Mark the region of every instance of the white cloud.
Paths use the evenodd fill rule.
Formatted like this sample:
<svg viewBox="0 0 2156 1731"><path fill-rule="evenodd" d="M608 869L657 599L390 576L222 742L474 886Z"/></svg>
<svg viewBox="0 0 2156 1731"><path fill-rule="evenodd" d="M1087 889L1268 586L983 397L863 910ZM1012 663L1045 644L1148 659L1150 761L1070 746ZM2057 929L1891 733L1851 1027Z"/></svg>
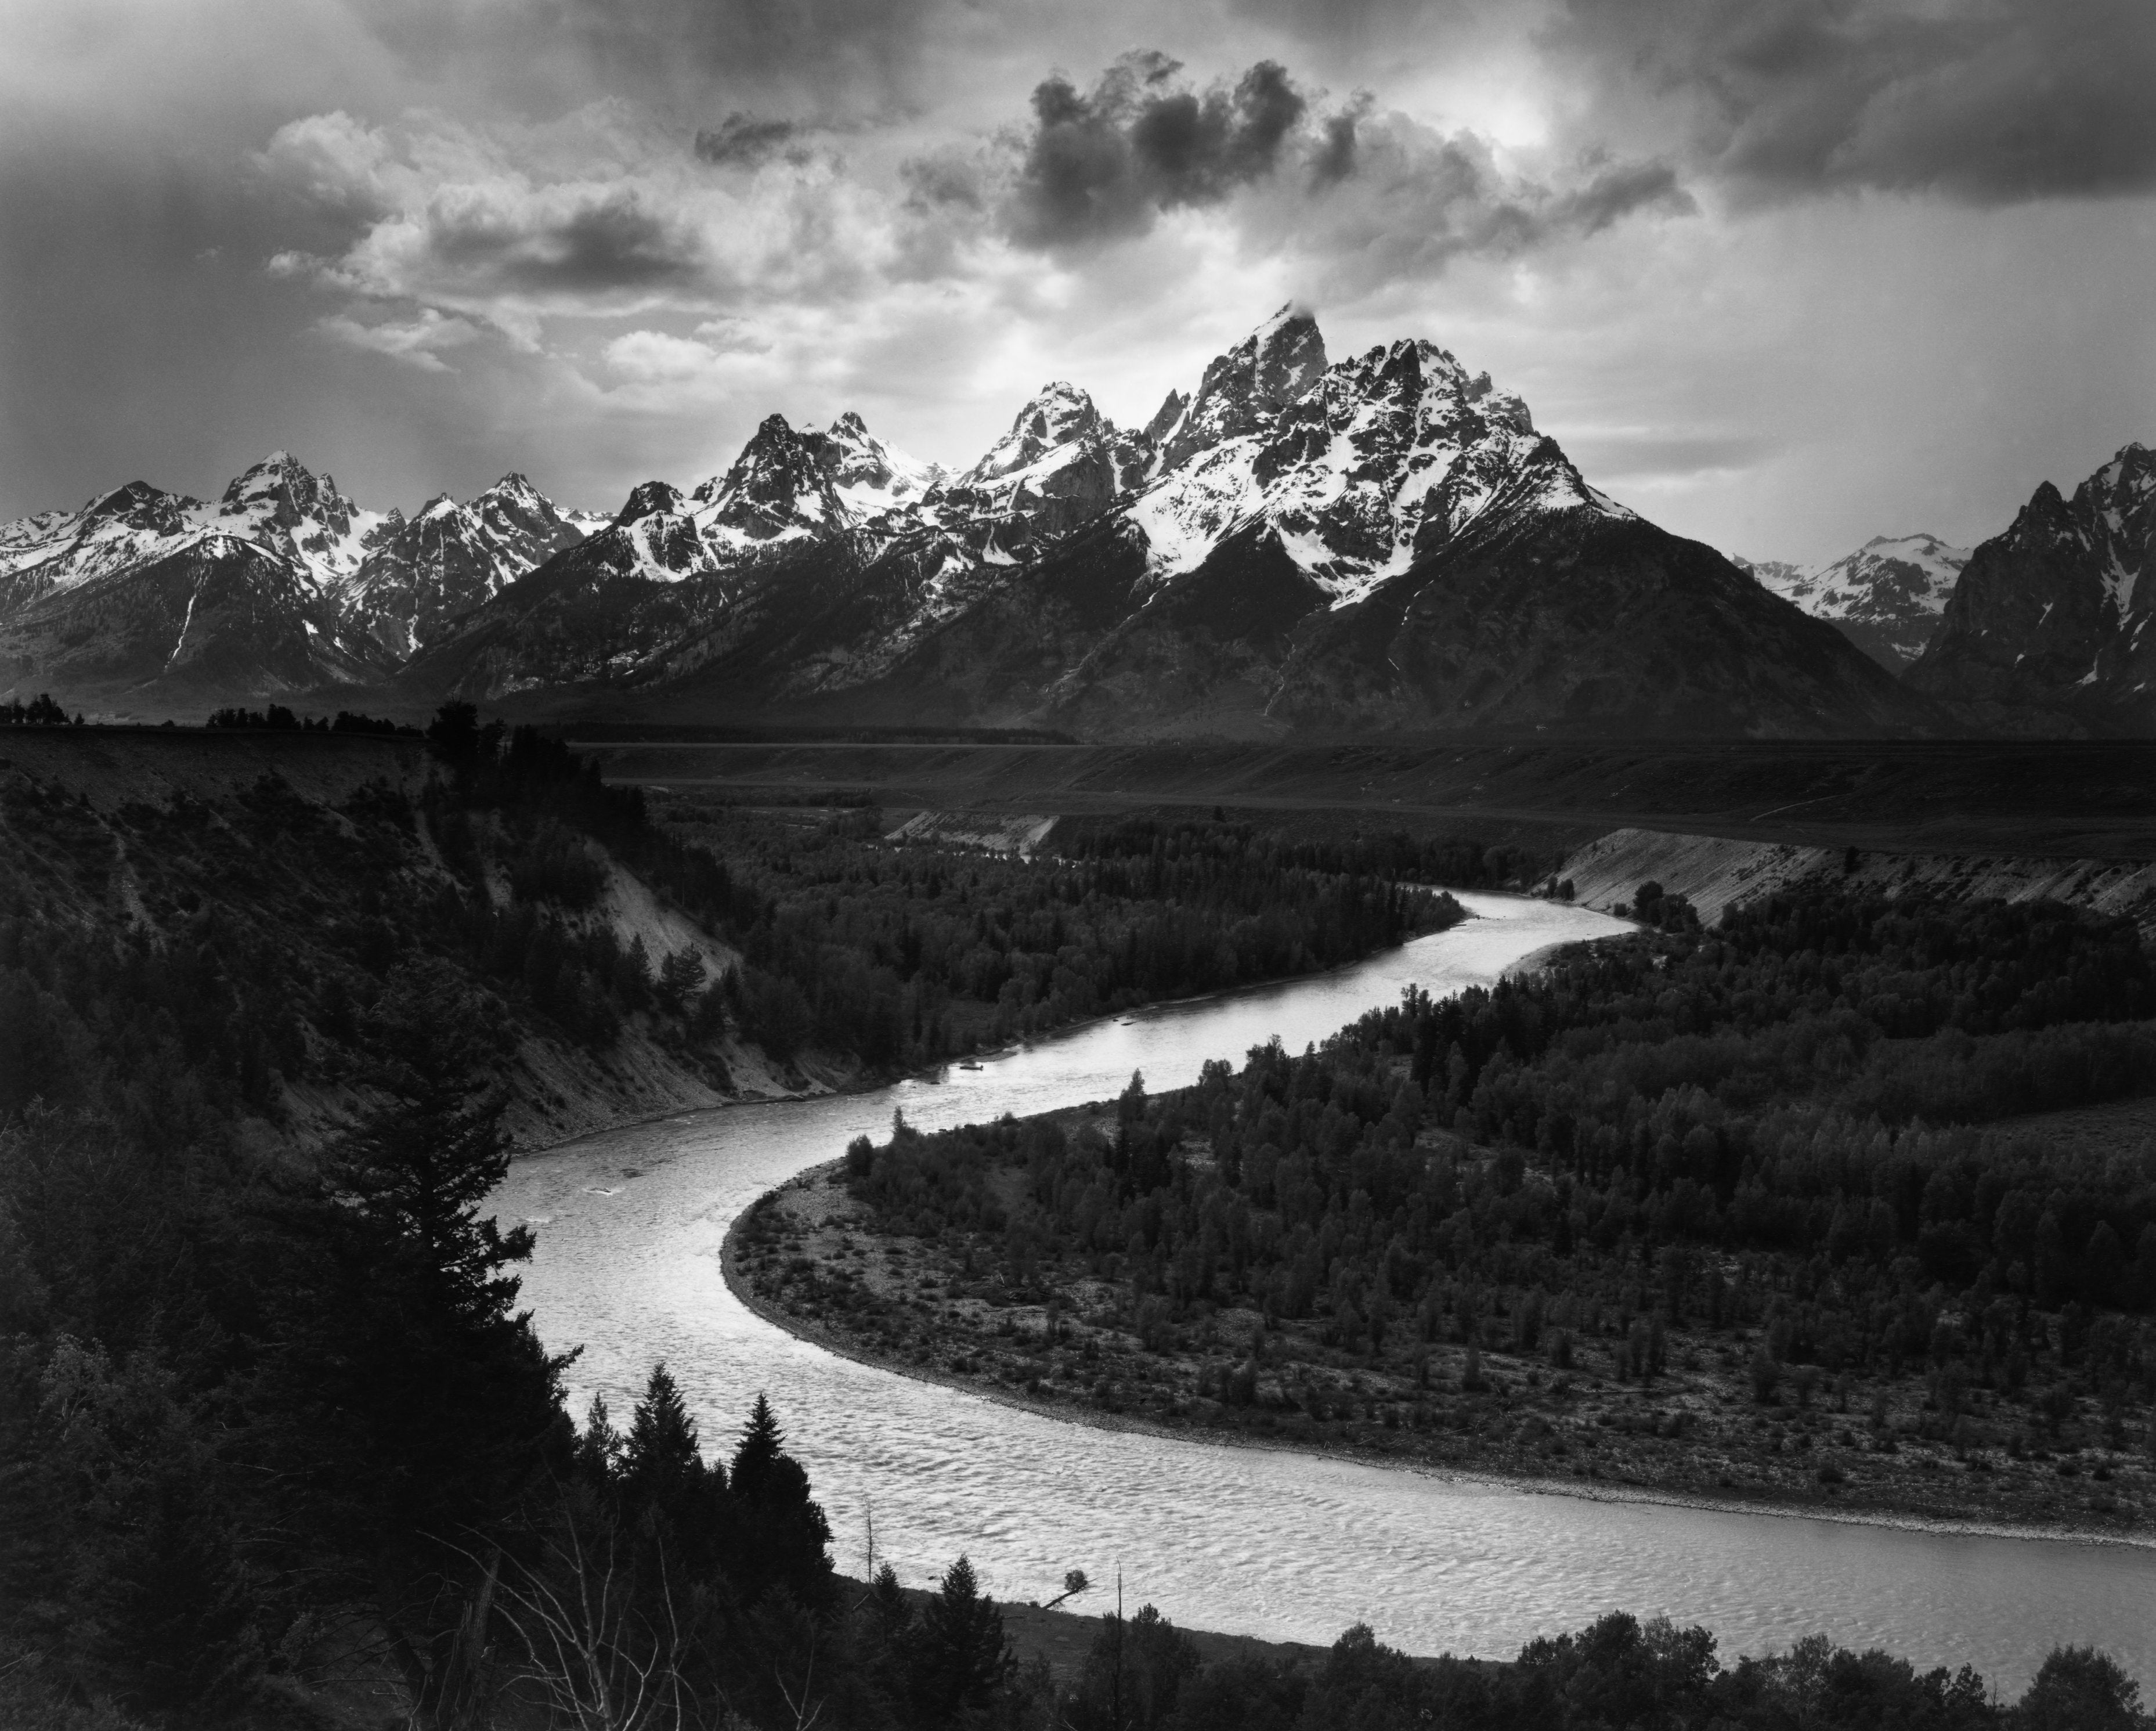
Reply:
<svg viewBox="0 0 2156 1731"><path fill-rule="evenodd" d="M408 320L384 320L370 325L346 314L330 315L317 321L317 330L343 346L384 356L423 371L438 372L454 372L440 357L441 350L455 348L476 340L481 333L476 326L463 318L446 316L429 306Z"/></svg>

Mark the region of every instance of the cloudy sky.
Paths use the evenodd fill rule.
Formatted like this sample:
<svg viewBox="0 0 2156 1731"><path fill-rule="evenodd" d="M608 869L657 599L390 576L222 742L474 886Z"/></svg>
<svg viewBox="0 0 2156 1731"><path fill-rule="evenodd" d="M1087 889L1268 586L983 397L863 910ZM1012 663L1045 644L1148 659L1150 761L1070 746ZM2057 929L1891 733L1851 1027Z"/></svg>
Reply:
<svg viewBox="0 0 2156 1731"><path fill-rule="evenodd" d="M2156 6L2134 0L0 0L0 516L64 505L132 477L202 494L281 445L377 506L473 492L514 467L565 501L609 509L648 475L690 483L722 466L764 414L819 424L853 408L885 439L927 459L970 461L1041 382L1071 378L1118 420L1136 422L1281 303L1311 306L1336 357L1401 336L1427 336L1520 393L1594 481L1666 525L1751 557L1822 559L1879 534L1922 528L1968 542L1998 531L2040 480L2070 485L2128 439L2156 437Z"/></svg>

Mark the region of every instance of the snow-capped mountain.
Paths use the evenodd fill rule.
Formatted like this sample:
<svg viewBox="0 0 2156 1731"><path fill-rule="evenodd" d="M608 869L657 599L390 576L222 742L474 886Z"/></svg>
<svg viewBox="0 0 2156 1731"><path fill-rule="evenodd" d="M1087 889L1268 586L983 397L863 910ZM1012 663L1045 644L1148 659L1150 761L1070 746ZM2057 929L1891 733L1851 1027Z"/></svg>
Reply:
<svg viewBox="0 0 2156 1731"><path fill-rule="evenodd" d="M352 579L331 588L347 620L400 660L439 634L444 624L479 606L521 575L585 537L579 529L522 475L512 473L464 505L443 494L429 501L408 521L391 511Z"/></svg>
<svg viewBox="0 0 2156 1731"><path fill-rule="evenodd" d="M1974 550L1933 639L1907 683L1985 727L2018 731L2147 732L2156 726L2156 635L2148 629L2156 609L2156 583L2147 580L2156 561L2156 453L2138 442L2127 444L2065 499L2049 481L2041 485L2007 531Z"/></svg>
<svg viewBox="0 0 2156 1731"><path fill-rule="evenodd" d="M520 475L511 475L465 506L437 498L414 516L363 510L285 451L248 468L213 504L132 481L71 512L48 511L0 526L0 654L17 689L49 683L96 703L157 704L156 691L252 698L385 679L424 638L581 536L580 529Z"/></svg>
<svg viewBox="0 0 2156 1731"><path fill-rule="evenodd" d="M1535 727L1811 732L1920 727L1934 716L1826 625L1788 609L1711 550L1670 537L1593 488L1514 396L1428 341L1401 340L1332 362L1313 318L1286 307L1168 395L1142 429L1119 428L1070 383L1045 386L976 461L950 472L891 450L850 413L819 431L767 418L726 470L687 490L652 480L603 521L560 512L514 475L464 506L438 498L412 518L368 515L282 457L249 472L214 508L140 489L104 503L108 523L47 516L0 530L0 578L42 598L0 607L0 646L25 677L84 634L79 616L55 614L62 579L143 571L215 521L276 620L297 620L319 681L393 677L393 696L414 706L445 696L699 717L1053 722L1101 735L1369 727ZM175 656L165 569L139 640ZM138 655L100 665L107 684L155 686L166 675ZM289 655L256 683L291 690Z"/></svg>
<svg viewBox="0 0 2156 1731"><path fill-rule="evenodd" d="M1930 640L1970 553L1928 533L1876 537L1857 550L1822 566L1804 567L1781 562L1736 560L1764 587L1814 616L1828 620L1889 671L1898 673L1916 660Z"/></svg>
<svg viewBox="0 0 2156 1731"><path fill-rule="evenodd" d="M189 536L205 506L201 501L166 492L138 480L94 499L77 511L44 511L0 526L0 617L56 590L61 590L163 554Z"/></svg>
<svg viewBox="0 0 2156 1731"><path fill-rule="evenodd" d="M1599 726L1810 732L1915 726L1929 715L1830 626L1793 614L1711 550L1672 538L1592 488L1516 398L1429 342L1399 341L1332 363L1312 318L1286 308L1168 398L1143 430L1119 429L1068 382L1045 386L977 461L946 477L874 447L892 479L868 502L849 492L846 465L873 443L856 417L819 434L766 420L732 468L685 496L661 483L641 487L612 526L531 573L413 660L402 678L414 696L449 693L487 701L546 692L679 715L1053 722L1100 734L1339 727Z"/></svg>
<svg viewBox="0 0 2156 1731"><path fill-rule="evenodd" d="M233 480L203 528L257 545L294 562L310 573L316 588L326 594L337 592L356 575L368 552L401 521L395 514L362 511L336 489L332 477L315 475L288 452L277 451Z"/></svg>
<svg viewBox="0 0 2156 1731"><path fill-rule="evenodd" d="M1163 439L1160 475L1129 510L1149 544L1148 574L1166 581L1194 570L1240 525L1267 523L1287 555L1338 607L1355 601L1455 533L1535 459L1540 441L1524 403L1426 341L1400 341L1327 367L1322 340L1309 316L1284 312L1209 367L1193 399ZM1622 512L1566 467L1548 471L1549 502Z"/></svg>

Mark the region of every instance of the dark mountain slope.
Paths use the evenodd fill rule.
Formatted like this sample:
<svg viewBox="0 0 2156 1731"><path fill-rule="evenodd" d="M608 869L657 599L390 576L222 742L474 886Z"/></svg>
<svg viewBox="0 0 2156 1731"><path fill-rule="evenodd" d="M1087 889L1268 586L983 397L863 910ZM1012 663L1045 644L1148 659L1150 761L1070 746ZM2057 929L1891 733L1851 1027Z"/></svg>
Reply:
<svg viewBox="0 0 2156 1731"><path fill-rule="evenodd" d="M1625 731L1653 735L1717 733L1766 737L1888 735L1937 729L1942 719L1827 624L1768 593L1720 554L1637 518L1580 506L1551 513L1491 513L1491 527L1459 538L1352 607L1312 619L1298 637L1269 709L1275 718L1304 727Z"/></svg>
<svg viewBox="0 0 2156 1731"><path fill-rule="evenodd" d="M2048 481L2040 486L2006 532L1977 547L1962 573L1933 640L1905 678L1911 687L1948 704L1969 723L1990 732L2144 734L2156 732L2156 594L2147 580L2156 562L2156 452L2132 443L2065 498Z"/></svg>

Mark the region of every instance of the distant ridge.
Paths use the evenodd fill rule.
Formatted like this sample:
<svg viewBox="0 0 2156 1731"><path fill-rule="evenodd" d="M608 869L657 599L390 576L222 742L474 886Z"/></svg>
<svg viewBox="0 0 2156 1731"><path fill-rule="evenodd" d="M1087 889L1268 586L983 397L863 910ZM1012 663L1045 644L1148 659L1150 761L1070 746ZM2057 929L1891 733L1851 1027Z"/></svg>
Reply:
<svg viewBox="0 0 2156 1731"><path fill-rule="evenodd" d="M1333 361L1311 315L1285 307L1168 396L1142 429L1119 429L1072 383L1045 385L978 461L953 472L891 450L850 413L819 431L766 418L729 468L688 489L649 480L606 520L562 511L516 475L466 504L437 498L412 518L362 511L282 453L239 480L215 508L144 489L0 528L0 660L16 681L128 712L301 691L375 690L407 711L453 696L531 715L798 727L1023 728L1091 737L1277 737L1389 732L1700 734L1775 737L1934 732L1943 712L1711 548L1670 535L1593 487L1517 397L1429 341L1403 339Z"/></svg>

